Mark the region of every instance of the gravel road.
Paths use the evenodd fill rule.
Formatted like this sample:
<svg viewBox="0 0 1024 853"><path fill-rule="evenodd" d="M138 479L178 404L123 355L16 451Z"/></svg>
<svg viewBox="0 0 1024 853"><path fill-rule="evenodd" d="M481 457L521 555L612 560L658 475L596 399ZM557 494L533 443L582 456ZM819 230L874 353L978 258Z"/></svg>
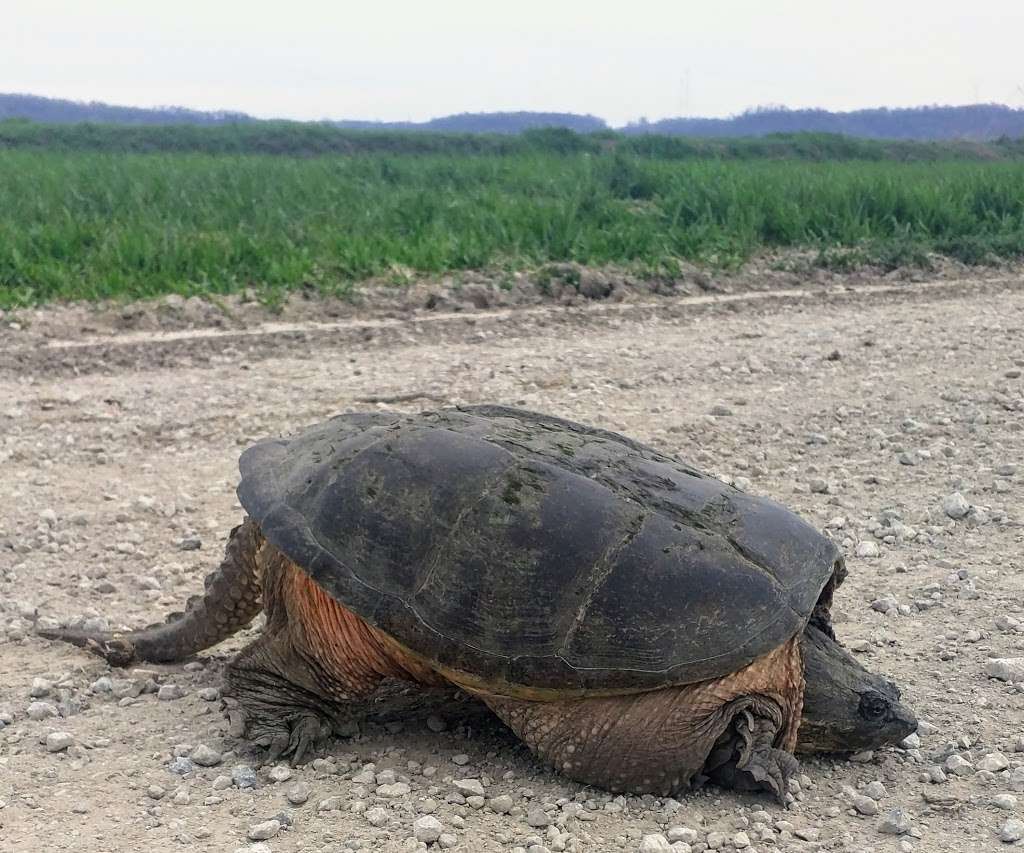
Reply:
<svg viewBox="0 0 1024 853"><path fill-rule="evenodd" d="M309 321L115 329L59 310L0 318L0 845L2 851L345 851L349 850L570 851L979 851L1024 846L1024 554L1024 275L1009 274L982 280L811 282L784 289L521 306L397 311L345 315L325 325ZM746 490L780 499L833 536L848 554L851 575L837 597L837 633L868 666L894 677L924 724L902 747L846 760L806 760L788 811L768 799L707 788L677 800L613 796L565 781L538 765L504 728L474 705L452 698L389 722L368 721L302 768L268 767L227 735L218 693L222 665L259 626L188 663L118 671L77 649L35 639L32 623L137 626L157 621L201 588L241 510L234 495L237 455L251 440L290 432L340 411L379 406L406 410L488 400L532 408L620 431L680 456Z"/></svg>

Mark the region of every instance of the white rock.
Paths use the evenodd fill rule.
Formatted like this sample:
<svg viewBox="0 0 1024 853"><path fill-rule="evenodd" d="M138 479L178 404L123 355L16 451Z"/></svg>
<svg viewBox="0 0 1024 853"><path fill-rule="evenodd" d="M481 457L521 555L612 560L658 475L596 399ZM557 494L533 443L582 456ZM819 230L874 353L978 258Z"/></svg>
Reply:
<svg viewBox="0 0 1024 853"><path fill-rule="evenodd" d="M1011 818L1004 823L1000 828L999 835L1000 840L1005 843L1011 843L1016 842L1024 838L1024 821L1015 818Z"/></svg>
<svg viewBox="0 0 1024 853"><path fill-rule="evenodd" d="M863 540L858 543L855 550L855 556L862 558L875 558L880 556L881 552L879 547L875 542L868 540Z"/></svg>
<svg viewBox="0 0 1024 853"><path fill-rule="evenodd" d="M440 821L431 815L427 815L416 819L413 823L414 838L418 841L430 844L439 839L442 833L444 828Z"/></svg>
<svg viewBox="0 0 1024 853"><path fill-rule="evenodd" d="M454 786L464 797L476 796L483 797L485 793L483 786L479 779L457 779L452 782Z"/></svg>
<svg viewBox="0 0 1024 853"><path fill-rule="evenodd" d="M882 817L877 826L878 831L883 834L903 835L911 831L911 824L909 818L903 810L899 808L893 808Z"/></svg>
<svg viewBox="0 0 1024 853"><path fill-rule="evenodd" d="M381 807L375 807L370 809L365 813L365 817L368 823L375 827L381 827L387 822L388 818L387 811Z"/></svg>
<svg viewBox="0 0 1024 853"><path fill-rule="evenodd" d="M985 674L992 678L1004 681L1015 682L1024 681L1024 658L989 658L985 664Z"/></svg>
<svg viewBox="0 0 1024 853"><path fill-rule="evenodd" d="M971 506L960 492L954 492L943 499L942 506L944 513L950 518L956 520L962 519L970 512Z"/></svg>
<svg viewBox="0 0 1024 853"><path fill-rule="evenodd" d="M295 785L287 791L286 796L289 803L293 805L301 805L307 802L311 793L309 786L304 783L300 783Z"/></svg>
<svg viewBox="0 0 1024 853"><path fill-rule="evenodd" d="M643 836L638 849L638 853L673 853L671 845L665 835L658 833Z"/></svg>
<svg viewBox="0 0 1024 853"><path fill-rule="evenodd" d="M512 810L514 802L511 796L504 794L492 798L487 802L491 810L499 814L505 814Z"/></svg>
<svg viewBox="0 0 1024 853"><path fill-rule="evenodd" d="M215 766L221 763L222 759L221 753L204 744L200 744L193 750L191 755L189 756L194 763L200 766L207 767Z"/></svg>
<svg viewBox="0 0 1024 853"><path fill-rule="evenodd" d="M992 805L1000 809L1007 810L1013 810L1017 808L1018 802L1017 798L1011 794L999 794L992 798Z"/></svg>
<svg viewBox="0 0 1024 853"><path fill-rule="evenodd" d="M699 837L699 833L695 830L688 827L678 826L667 829L667 837L670 842L682 842L688 844L695 844Z"/></svg>
<svg viewBox="0 0 1024 853"><path fill-rule="evenodd" d="M268 772L268 778L275 783L279 783L287 781L291 779L293 774L290 768L284 765L277 765Z"/></svg>
<svg viewBox="0 0 1024 853"><path fill-rule="evenodd" d="M946 772L959 776L967 776L974 774L974 768L971 763L958 754L953 754L947 758L943 766Z"/></svg>
<svg viewBox="0 0 1024 853"><path fill-rule="evenodd" d="M29 694L33 698L40 698L48 696L52 691L53 687L53 683L49 680L37 677L33 679Z"/></svg>
<svg viewBox="0 0 1024 853"><path fill-rule="evenodd" d="M271 819L251 826L248 831L247 836L251 841L260 841L270 839L277 835L281 828L281 823L275 819Z"/></svg>
<svg viewBox="0 0 1024 853"><path fill-rule="evenodd" d="M66 732L52 732L46 736L45 741L46 749L50 752L60 752L70 747L74 742L72 735Z"/></svg>
<svg viewBox="0 0 1024 853"><path fill-rule="evenodd" d="M387 784L378 786L376 790L377 795L386 798L392 799L402 797L408 795L411 790L410 786L405 783L397 782L393 784Z"/></svg>
<svg viewBox="0 0 1024 853"><path fill-rule="evenodd" d="M859 794L855 794L850 799L854 808L859 814L869 816L877 815L879 810L876 801L869 797Z"/></svg>
<svg viewBox="0 0 1024 853"><path fill-rule="evenodd" d="M38 701L30 704L27 709L27 714L30 719L36 721L59 716L59 712L56 706L49 702Z"/></svg>
<svg viewBox="0 0 1024 853"><path fill-rule="evenodd" d="M978 770L993 772L1000 772L1009 768L1009 762L1006 756L1000 752L993 752L985 755L978 761L977 766Z"/></svg>
<svg viewBox="0 0 1024 853"><path fill-rule="evenodd" d="M900 746L904 749L919 749L921 745L921 738L915 731L901 741Z"/></svg>

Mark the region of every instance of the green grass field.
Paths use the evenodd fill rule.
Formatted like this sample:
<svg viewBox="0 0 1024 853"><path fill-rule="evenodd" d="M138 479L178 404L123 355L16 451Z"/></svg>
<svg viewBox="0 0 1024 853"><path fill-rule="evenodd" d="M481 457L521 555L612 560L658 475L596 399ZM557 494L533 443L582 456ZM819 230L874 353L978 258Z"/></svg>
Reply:
<svg viewBox="0 0 1024 853"><path fill-rule="evenodd" d="M625 265L641 272L671 273L680 260L731 266L762 250L802 246L820 250L820 263L836 265L870 261L892 266L917 261L933 250L973 263L1024 256L1024 162L1012 159L1000 162L856 160L670 158L655 151L542 151L294 156L220 153L97 153L95 151L0 149L0 308L65 299L134 298L169 293L225 293L252 286L272 300L288 289L308 285L339 292L354 282L402 268L432 273L475 268L517 269L555 261Z"/></svg>

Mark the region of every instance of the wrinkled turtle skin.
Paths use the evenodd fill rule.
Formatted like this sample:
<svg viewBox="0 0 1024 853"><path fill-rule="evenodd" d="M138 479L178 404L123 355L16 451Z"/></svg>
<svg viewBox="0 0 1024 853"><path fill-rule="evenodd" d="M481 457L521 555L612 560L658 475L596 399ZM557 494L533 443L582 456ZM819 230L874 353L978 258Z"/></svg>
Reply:
<svg viewBox="0 0 1024 853"><path fill-rule="evenodd" d="M392 413L340 415L290 438L263 441L243 452L238 498L266 537L342 604L423 658L468 675L483 686L529 696L616 693L693 682L733 672L800 633L841 561L835 545L788 510L767 499L747 495L672 458L622 436L548 416L497 406L476 406L403 416Z"/></svg>

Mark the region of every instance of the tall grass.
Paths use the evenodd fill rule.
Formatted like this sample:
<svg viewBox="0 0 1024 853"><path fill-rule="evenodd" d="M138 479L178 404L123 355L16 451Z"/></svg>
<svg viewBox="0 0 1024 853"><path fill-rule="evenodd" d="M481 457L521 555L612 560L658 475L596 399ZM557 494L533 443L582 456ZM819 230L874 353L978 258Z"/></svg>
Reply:
<svg viewBox="0 0 1024 853"><path fill-rule="evenodd" d="M855 248L871 257L899 259L935 250L973 261L1024 255L1024 163L760 162L678 161L611 152L597 154L417 155L300 158L250 155L62 153L0 150L0 307L62 299L131 298L170 293L224 293L251 286L272 294L305 284L332 290L400 267L429 272L496 266L509 268L555 261L627 265L670 272L681 259L732 265L760 250L778 247Z"/></svg>

